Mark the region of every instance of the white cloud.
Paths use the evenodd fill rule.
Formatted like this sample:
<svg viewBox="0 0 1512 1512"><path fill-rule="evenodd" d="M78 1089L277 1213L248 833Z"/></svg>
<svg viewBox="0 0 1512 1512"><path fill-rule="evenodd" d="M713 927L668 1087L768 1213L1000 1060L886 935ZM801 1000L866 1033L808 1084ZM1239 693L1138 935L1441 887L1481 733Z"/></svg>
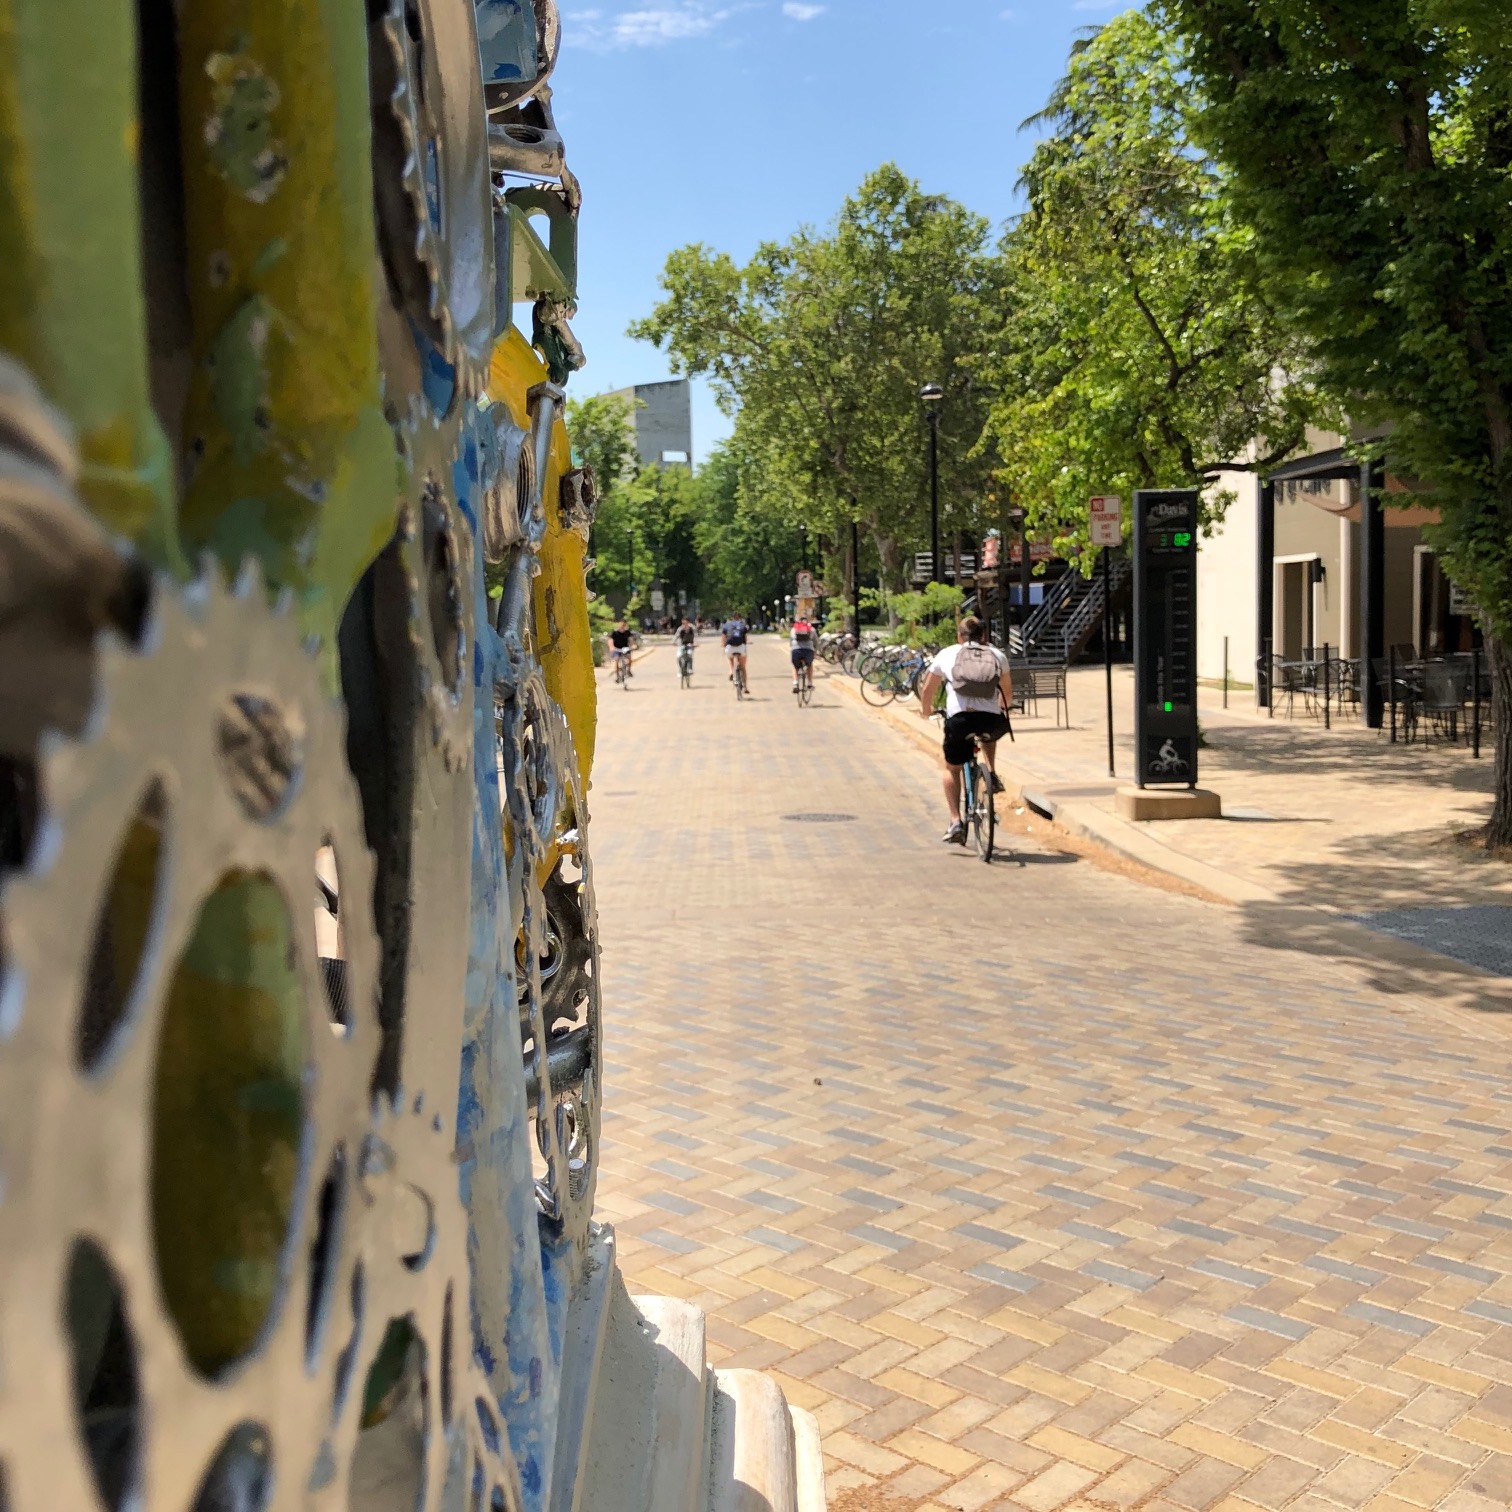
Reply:
<svg viewBox="0 0 1512 1512"><path fill-rule="evenodd" d="M812 21L826 10L826 6L822 4L804 3L800 0L786 0L782 7L783 14L790 19L800 22Z"/></svg>
<svg viewBox="0 0 1512 1512"><path fill-rule="evenodd" d="M598 51L614 51L632 48L659 46L708 34L743 6L715 8L703 0L679 0L670 5L608 13L599 8L569 13L566 19L572 41Z"/></svg>

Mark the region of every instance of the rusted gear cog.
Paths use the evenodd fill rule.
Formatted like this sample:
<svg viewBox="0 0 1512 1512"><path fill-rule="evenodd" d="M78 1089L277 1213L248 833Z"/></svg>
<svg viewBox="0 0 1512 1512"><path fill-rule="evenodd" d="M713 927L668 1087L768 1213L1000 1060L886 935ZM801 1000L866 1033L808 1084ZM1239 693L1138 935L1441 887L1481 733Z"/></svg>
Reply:
<svg viewBox="0 0 1512 1512"><path fill-rule="evenodd" d="M475 398L485 383L492 351L496 314L493 202L487 150L487 130L473 0L386 0L370 34L376 200L386 268L402 306L417 328L455 369L461 394Z"/></svg>
<svg viewBox="0 0 1512 1512"><path fill-rule="evenodd" d="M0 1500L9 1512L95 1507L160 1512L255 1506L261 1512L366 1512L379 1507L521 1506L515 1467L472 1346L466 1218L454 1168L454 1107L373 1094L380 1044L372 870L357 793L346 764L344 722L289 610L273 610L255 572L228 589L213 571L184 591L160 579L138 644L103 637L95 653L95 703L78 738L45 737L37 761L42 804L23 865L0 885L0 1174L0 1358L28 1364L0 1374Z"/></svg>

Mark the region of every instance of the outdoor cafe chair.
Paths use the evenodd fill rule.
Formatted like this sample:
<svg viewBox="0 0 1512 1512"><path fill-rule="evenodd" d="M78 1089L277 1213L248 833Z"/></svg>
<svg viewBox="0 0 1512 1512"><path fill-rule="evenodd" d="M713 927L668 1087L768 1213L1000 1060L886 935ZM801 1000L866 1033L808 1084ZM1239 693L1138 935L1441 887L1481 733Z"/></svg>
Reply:
<svg viewBox="0 0 1512 1512"><path fill-rule="evenodd" d="M1446 661L1424 663L1421 670L1420 714L1428 719L1432 727L1447 735L1450 740L1457 739L1460 719L1465 706L1470 700L1470 671Z"/></svg>
<svg viewBox="0 0 1512 1512"><path fill-rule="evenodd" d="M1412 678L1406 675L1401 665L1397 665L1394 685L1391 675L1390 663L1387 658L1371 658L1372 673L1385 705L1395 709L1395 725L1402 731L1403 738L1410 743L1416 730L1418 715L1419 694Z"/></svg>

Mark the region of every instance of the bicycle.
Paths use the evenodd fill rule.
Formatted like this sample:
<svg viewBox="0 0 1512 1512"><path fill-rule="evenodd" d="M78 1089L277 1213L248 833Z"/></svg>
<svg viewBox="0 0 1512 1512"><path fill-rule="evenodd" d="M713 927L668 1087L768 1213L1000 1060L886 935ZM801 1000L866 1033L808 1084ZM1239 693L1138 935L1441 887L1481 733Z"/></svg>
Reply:
<svg viewBox="0 0 1512 1512"><path fill-rule="evenodd" d="M744 700L748 695L744 663L744 658L731 658L732 670L732 676L738 701Z"/></svg>
<svg viewBox="0 0 1512 1512"><path fill-rule="evenodd" d="M679 650L679 658L678 663L681 688L686 689L691 687L693 664L693 648L688 645L682 645Z"/></svg>
<svg viewBox="0 0 1512 1512"><path fill-rule="evenodd" d="M981 748L987 737L973 734L969 736L972 753L962 765L961 813L963 821L970 832L979 858L986 864L990 864L994 855L996 824L995 793L992 770L981 756ZM943 710L935 710L933 717L944 720Z"/></svg>
<svg viewBox="0 0 1512 1512"><path fill-rule="evenodd" d="M971 742L974 755L962 765L962 802L963 816L972 834L978 855L984 863L990 864L993 858L996 826L995 795L991 770L980 756L982 737L972 736Z"/></svg>
<svg viewBox="0 0 1512 1512"><path fill-rule="evenodd" d="M809 706L813 691L813 681L812 664L805 663L797 669L798 675L798 682L797 695L800 706Z"/></svg>
<svg viewBox="0 0 1512 1512"><path fill-rule="evenodd" d="M630 674L630 658L627 652L626 654L617 654L614 658L615 665L614 672L616 683L623 688L628 689L628 681Z"/></svg>

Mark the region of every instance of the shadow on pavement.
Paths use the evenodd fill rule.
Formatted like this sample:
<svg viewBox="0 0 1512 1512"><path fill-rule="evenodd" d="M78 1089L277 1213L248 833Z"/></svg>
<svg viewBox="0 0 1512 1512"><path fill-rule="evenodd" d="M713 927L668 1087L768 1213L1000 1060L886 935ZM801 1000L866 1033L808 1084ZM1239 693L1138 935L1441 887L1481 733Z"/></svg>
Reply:
<svg viewBox="0 0 1512 1512"><path fill-rule="evenodd" d="M1395 996L1453 997L1479 1012L1512 1013L1512 978L1483 968L1512 960L1512 866L1465 849L1445 830L1341 838L1326 862L1296 862L1281 873L1286 888L1275 901L1240 905L1245 936L1256 946L1334 959L1362 969L1376 991ZM1450 853L1458 864L1445 868L1440 850Z"/></svg>

